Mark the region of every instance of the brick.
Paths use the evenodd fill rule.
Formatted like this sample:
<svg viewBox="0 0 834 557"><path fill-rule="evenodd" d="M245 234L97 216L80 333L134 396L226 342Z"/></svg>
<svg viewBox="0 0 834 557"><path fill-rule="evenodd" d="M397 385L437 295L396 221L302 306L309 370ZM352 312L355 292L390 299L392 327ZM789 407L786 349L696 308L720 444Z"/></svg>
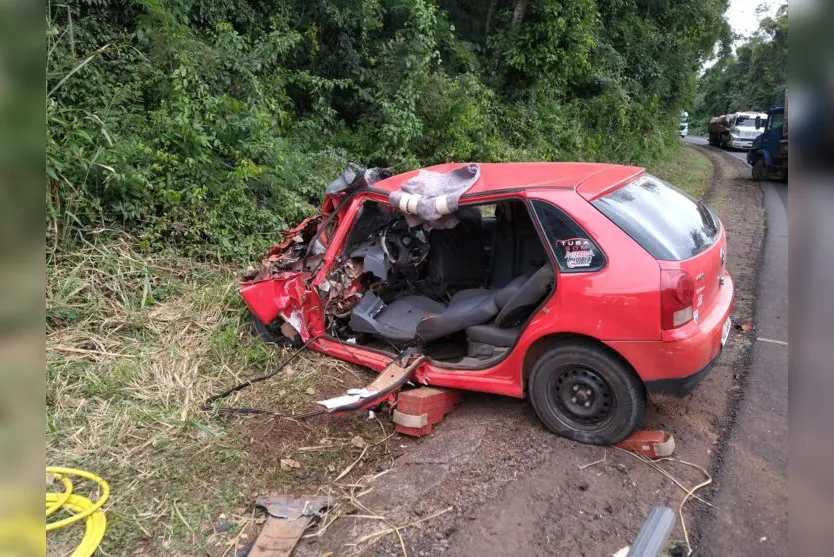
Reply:
<svg viewBox="0 0 834 557"><path fill-rule="evenodd" d="M431 432L433 426L443 420L444 416L455 409L461 398L460 392L455 390L432 387L422 387L416 389L400 392L398 398L396 409L394 414L395 430L400 433L418 437L426 435Z"/></svg>
<svg viewBox="0 0 834 557"><path fill-rule="evenodd" d="M642 430L634 433L632 436L621 442L616 444L617 447L640 453L649 458L656 458L670 456L673 452L675 448L675 441L672 435L662 430Z"/></svg>

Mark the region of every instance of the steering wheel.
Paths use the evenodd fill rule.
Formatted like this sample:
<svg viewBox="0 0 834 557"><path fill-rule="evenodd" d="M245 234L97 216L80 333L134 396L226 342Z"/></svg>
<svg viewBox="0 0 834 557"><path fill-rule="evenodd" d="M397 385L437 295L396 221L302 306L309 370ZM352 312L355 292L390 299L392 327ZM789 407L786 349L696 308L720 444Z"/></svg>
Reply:
<svg viewBox="0 0 834 557"><path fill-rule="evenodd" d="M388 260L392 265L401 266L417 266L425 260L429 251L429 243L426 233L419 227L410 228L404 219L398 218L386 226L382 233L381 240L382 248Z"/></svg>

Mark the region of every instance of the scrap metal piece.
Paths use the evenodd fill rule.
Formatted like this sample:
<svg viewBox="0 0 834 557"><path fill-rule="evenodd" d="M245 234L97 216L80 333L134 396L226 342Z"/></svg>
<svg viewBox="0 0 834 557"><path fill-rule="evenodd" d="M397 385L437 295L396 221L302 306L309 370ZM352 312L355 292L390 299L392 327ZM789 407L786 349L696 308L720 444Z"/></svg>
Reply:
<svg viewBox="0 0 834 557"><path fill-rule="evenodd" d="M371 407L388 400L394 402L394 393L406 383L425 360L425 356L419 354L406 366L401 366L396 360L392 360L373 382L363 389L335 398L316 402L325 407L331 413L353 411Z"/></svg>
<svg viewBox="0 0 834 557"><path fill-rule="evenodd" d="M269 324L279 317L292 326L305 343L323 329L319 312L320 299L317 293L307 288L304 273L284 272L274 280L249 282L241 285L240 292L255 316L263 323Z"/></svg>
<svg viewBox="0 0 834 557"><path fill-rule="evenodd" d="M328 496L317 496L299 499L287 496L258 497L254 505L262 507L266 510L268 517L261 532L255 542L249 554L250 557L289 557L298 541L315 515L335 503L333 498Z"/></svg>
<svg viewBox="0 0 834 557"><path fill-rule="evenodd" d="M325 315L343 318L348 316L353 308L359 303L364 291L362 277L364 271L363 266L351 258L345 264L336 267L331 271L326 280L319 284L319 290L325 293Z"/></svg>
<svg viewBox="0 0 834 557"><path fill-rule="evenodd" d="M300 222L297 226L282 232L283 241L272 246L266 256L262 261L260 272L257 278L262 279L271 277L283 271L294 270L299 270L308 245L316 233L325 215L320 212Z"/></svg>
<svg viewBox="0 0 834 557"><path fill-rule="evenodd" d="M338 409L338 408L356 403L362 399L370 397L377 394L377 392L366 388L361 389L351 389L344 395L320 401L316 401L316 404L322 405L329 410Z"/></svg>
<svg viewBox="0 0 834 557"><path fill-rule="evenodd" d="M264 508L269 515L275 518L294 520L307 516L313 516L322 510L333 505L334 501L333 497L327 496L317 496L305 498L298 498L280 495L281 496L261 496L256 499L255 506Z"/></svg>

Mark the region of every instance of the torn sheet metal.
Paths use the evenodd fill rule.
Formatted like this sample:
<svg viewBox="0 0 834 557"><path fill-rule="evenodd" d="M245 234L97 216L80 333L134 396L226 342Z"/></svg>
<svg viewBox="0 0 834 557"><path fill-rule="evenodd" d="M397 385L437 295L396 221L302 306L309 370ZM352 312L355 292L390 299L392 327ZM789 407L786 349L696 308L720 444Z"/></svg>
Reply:
<svg viewBox="0 0 834 557"><path fill-rule="evenodd" d="M283 231L284 240L271 248L267 254L267 258L283 254L289 247L293 245L306 244L315 233L324 215L320 212L305 219L295 227Z"/></svg>
<svg viewBox="0 0 834 557"><path fill-rule="evenodd" d="M320 401L316 401L316 404L322 405L329 410L349 405L355 404L361 400L375 395L379 392L377 391L365 388L361 389L351 389L344 395Z"/></svg>
<svg viewBox="0 0 834 557"><path fill-rule="evenodd" d="M284 272L275 276L270 280L263 280L244 283L240 289L241 294L255 316L263 323L271 323L279 316L294 328L304 342L324 331L320 309L321 303L318 294L307 287L305 274L300 272Z"/></svg>
<svg viewBox="0 0 834 557"><path fill-rule="evenodd" d="M388 401L393 404L394 400L394 394L406 383L425 360L425 355L412 356L409 363L404 367L395 361L390 362L387 367L383 369L374 381L363 389L355 389L348 391L345 395L331 399L316 402L328 409L328 413L354 411L373 406Z"/></svg>
<svg viewBox="0 0 834 557"><path fill-rule="evenodd" d="M334 317L345 317L349 315L354 306L359 303L364 291L362 277L364 270L362 265L353 260L349 260L343 265L335 266L326 279L319 286L325 306L325 314Z"/></svg>

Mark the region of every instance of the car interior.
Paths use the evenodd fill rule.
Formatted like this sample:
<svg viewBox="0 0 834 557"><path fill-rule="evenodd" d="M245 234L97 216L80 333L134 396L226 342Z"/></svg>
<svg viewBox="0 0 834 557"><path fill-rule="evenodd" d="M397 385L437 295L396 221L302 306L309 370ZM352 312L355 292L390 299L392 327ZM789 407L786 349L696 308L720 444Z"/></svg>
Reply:
<svg viewBox="0 0 834 557"><path fill-rule="evenodd" d="M451 368L472 369L487 367L500 361L515 343L528 320L549 296L555 285L554 268L531 218L527 205L519 199L508 199L497 203L461 206L455 215L458 222L453 228L428 230L420 225L409 227L404 215L385 203L365 201L352 227L341 255L333 267L335 271L350 263L361 272L353 278L362 294L349 312L338 315L327 314L330 336L346 342L394 355L410 347L417 347L431 359ZM331 271L330 276L345 276Z"/></svg>

